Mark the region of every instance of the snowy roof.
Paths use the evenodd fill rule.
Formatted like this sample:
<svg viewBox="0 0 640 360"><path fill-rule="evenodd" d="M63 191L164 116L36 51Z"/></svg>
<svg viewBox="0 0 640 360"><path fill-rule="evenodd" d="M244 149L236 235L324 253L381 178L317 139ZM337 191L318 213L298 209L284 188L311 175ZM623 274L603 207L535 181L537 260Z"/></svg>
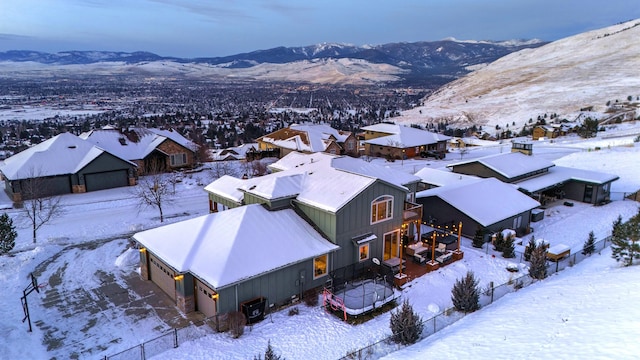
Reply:
<svg viewBox="0 0 640 360"><path fill-rule="evenodd" d="M222 149L216 150L211 153L213 161L228 160L234 160L245 159L247 151L251 150L255 150L259 147L257 143L249 143L245 144L242 144L238 146Z"/></svg>
<svg viewBox="0 0 640 360"><path fill-rule="evenodd" d="M270 134L263 136L260 140L264 142L270 143L279 147L297 151L310 152L320 152L325 151L327 147L332 141L343 142L347 139L350 133L337 130L325 124L292 124L286 129L282 129Z"/></svg>
<svg viewBox="0 0 640 360"><path fill-rule="evenodd" d="M511 153L498 154L471 160L454 163L446 166L449 168L462 165L474 163L479 163L508 178L512 178L516 177L555 166L552 162L541 158L517 152L509 152Z"/></svg>
<svg viewBox="0 0 640 360"><path fill-rule="evenodd" d="M0 169L6 178L10 180L15 180L40 177L73 174L79 171L100 155L106 152L106 151L70 133L62 133L56 136L6 159Z"/></svg>
<svg viewBox="0 0 640 360"><path fill-rule="evenodd" d="M217 289L219 289L268 272L331 252L340 248L324 238L292 210L268 211L262 205L253 204L203 216L137 233L132 237L179 272L190 272Z"/></svg>
<svg viewBox="0 0 640 360"><path fill-rule="evenodd" d="M359 159L344 156L334 158L331 163L334 168L345 171L377 178L397 186L404 186L412 183L416 183L420 181L420 178L403 171L392 170L388 167L375 164Z"/></svg>
<svg viewBox="0 0 640 360"><path fill-rule="evenodd" d="M368 163L366 161L345 157L337 157L317 153L309 154L292 153L272 165L273 168L285 170L272 173L268 175L243 180L224 176L206 186L205 190L213 194L227 198L240 204L243 199L243 192L251 193L266 199L274 200L286 197L295 196L299 202L331 212L336 212L372 184L379 180L407 191L406 184L419 181L418 177L402 172L394 172L387 168Z"/></svg>
<svg viewBox="0 0 640 360"><path fill-rule="evenodd" d="M372 139L366 140L365 143L384 146L390 146L400 148L405 148L437 143L443 141L447 141L451 137L411 127L401 126L399 125L382 123L364 127L360 130L388 133L391 135L387 136L384 136Z"/></svg>
<svg viewBox="0 0 640 360"><path fill-rule="evenodd" d="M175 131L153 129L139 128L132 130L138 138L137 141L133 141L119 131L106 129L94 130L80 134L80 138L84 139L122 158L129 160L138 160L143 159L156 149L160 144L169 139L190 150L195 151L197 145L185 138Z"/></svg>
<svg viewBox="0 0 640 360"><path fill-rule="evenodd" d="M530 210L540 206L540 203L519 191L512 185L504 183L494 178L488 178L477 181L465 183L458 185L445 186L422 191L416 194L416 198L422 198L436 196L476 221L483 226L489 226L503 220L513 216Z"/></svg>
<svg viewBox="0 0 640 360"><path fill-rule="evenodd" d="M542 175L515 183L522 189L530 193L542 191L571 180L597 184L602 184L620 179L615 175L587 170L573 168L567 167L555 166L550 168L548 172Z"/></svg>
<svg viewBox="0 0 640 360"><path fill-rule="evenodd" d="M425 167L414 174L421 179L421 182L429 184L436 186L440 186L453 185L471 182L480 180L480 178L473 176L455 173L448 170L429 168L430 167Z"/></svg>

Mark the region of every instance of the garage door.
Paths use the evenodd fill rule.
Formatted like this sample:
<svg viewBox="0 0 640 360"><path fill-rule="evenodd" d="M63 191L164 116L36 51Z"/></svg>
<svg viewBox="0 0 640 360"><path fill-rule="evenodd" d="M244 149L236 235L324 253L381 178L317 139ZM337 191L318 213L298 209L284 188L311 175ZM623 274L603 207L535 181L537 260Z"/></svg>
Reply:
<svg viewBox="0 0 640 360"><path fill-rule="evenodd" d="M175 287L174 272L171 270L154 256L150 254L149 258L151 263L149 265L151 280L155 283L166 293L174 300L176 299L176 292Z"/></svg>
<svg viewBox="0 0 640 360"><path fill-rule="evenodd" d="M85 183L87 191L94 191L113 188L117 187L128 186L128 174L127 170L117 170L113 171L97 173L85 174Z"/></svg>
<svg viewBox="0 0 640 360"><path fill-rule="evenodd" d="M214 293L211 289L196 279L195 282L196 304L196 309L202 313L207 317L210 317L216 314L216 300L212 299L211 295Z"/></svg>

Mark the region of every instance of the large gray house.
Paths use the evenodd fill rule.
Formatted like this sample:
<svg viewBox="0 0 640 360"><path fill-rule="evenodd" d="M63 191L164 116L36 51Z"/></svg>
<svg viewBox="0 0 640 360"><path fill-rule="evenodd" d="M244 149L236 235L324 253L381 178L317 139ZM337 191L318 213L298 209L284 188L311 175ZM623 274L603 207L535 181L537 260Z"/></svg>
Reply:
<svg viewBox="0 0 640 360"><path fill-rule="evenodd" d="M138 233L132 238L140 244L142 276L158 284L185 312L197 310L208 316L240 310L241 306L256 299L263 299L269 306L283 304L311 289L318 288L356 268L366 268L377 262L390 264L400 260L402 235L412 225L418 229L422 218L420 206L407 200L413 198L413 190L403 184L416 188L419 178L406 174L400 176L381 167L377 175L371 164L357 159L346 160L325 154L288 154L277 168L281 170L265 176L247 179L224 176L205 187L209 195L211 215Z"/></svg>

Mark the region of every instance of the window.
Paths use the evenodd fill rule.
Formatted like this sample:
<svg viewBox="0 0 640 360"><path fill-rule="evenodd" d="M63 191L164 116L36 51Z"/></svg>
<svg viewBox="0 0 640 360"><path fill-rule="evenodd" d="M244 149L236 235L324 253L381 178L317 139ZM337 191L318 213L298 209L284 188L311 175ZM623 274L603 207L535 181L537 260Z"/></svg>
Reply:
<svg viewBox="0 0 640 360"><path fill-rule="evenodd" d="M386 195L380 197L376 199L372 202L371 211L371 224L394 218L393 217L393 197Z"/></svg>
<svg viewBox="0 0 640 360"><path fill-rule="evenodd" d="M368 243L359 246L359 261L363 261L369 259L369 245Z"/></svg>
<svg viewBox="0 0 640 360"><path fill-rule="evenodd" d="M173 166L178 166L185 165L187 162L187 157L186 153L181 153L177 154L174 154L170 155L170 165Z"/></svg>
<svg viewBox="0 0 640 360"><path fill-rule="evenodd" d="M355 147L355 141L353 140L348 140L346 143L346 147L348 151L353 151Z"/></svg>
<svg viewBox="0 0 640 360"><path fill-rule="evenodd" d="M521 227L522 223L522 216L518 216L518 217L513 219L513 229L517 229Z"/></svg>
<svg viewBox="0 0 640 360"><path fill-rule="evenodd" d="M328 271L328 255L326 254L318 257L314 258L314 279L315 279L319 277L327 275Z"/></svg>
<svg viewBox="0 0 640 360"><path fill-rule="evenodd" d="M387 260L393 257L399 257L399 249L400 245L399 238L399 230L397 230L392 232L384 234L383 249L383 260Z"/></svg>

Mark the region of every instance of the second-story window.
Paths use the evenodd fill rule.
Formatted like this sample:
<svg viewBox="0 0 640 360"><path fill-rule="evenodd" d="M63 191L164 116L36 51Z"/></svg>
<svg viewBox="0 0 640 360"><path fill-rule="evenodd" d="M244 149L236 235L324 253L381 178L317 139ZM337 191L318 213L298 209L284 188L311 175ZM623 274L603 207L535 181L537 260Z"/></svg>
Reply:
<svg viewBox="0 0 640 360"><path fill-rule="evenodd" d="M371 224L394 218L393 217L393 196L384 195L377 198L372 202L371 211Z"/></svg>

